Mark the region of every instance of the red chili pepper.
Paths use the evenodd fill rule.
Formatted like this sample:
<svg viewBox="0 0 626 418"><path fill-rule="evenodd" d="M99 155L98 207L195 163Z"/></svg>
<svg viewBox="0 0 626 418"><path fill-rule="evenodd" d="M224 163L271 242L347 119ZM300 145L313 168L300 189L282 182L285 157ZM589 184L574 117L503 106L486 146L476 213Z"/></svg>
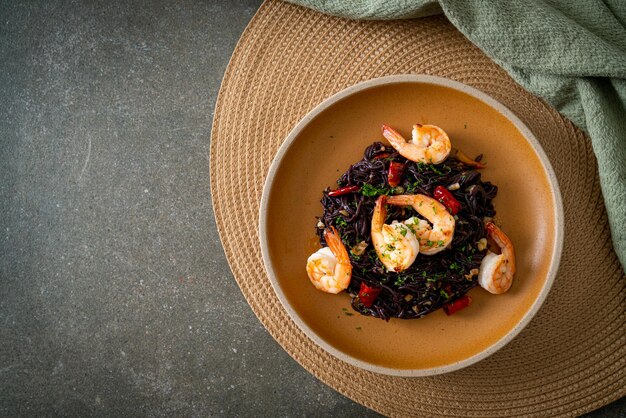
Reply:
<svg viewBox="0 0 626 418"><path fill-rule="evenodd" d="M433 196L435 199L439 201L446 206L452 215L457 214L461 208L461 205L448 190L441 186L437 186L434 191Z"/></svg>
<svg viewBox="0 0 626 418"><path fill-rule="evenodd" d="M343 187L333 191L329 191L328 196L339 196L350 193L354 192L358 192L360 190L360 186L346 186L348 187Z"/></svg>
<svg viewBox="0 0 626 418"><path fill-rule="evenodd" d="M401 182L402 176L405 169L405 164L392 161L390 164L388 175L388 184L392 187L397 187Z"/></svg>
<svg viewBox="0 0 626 418"><path fill-rule="evenodd" d="M390 156L390 153L384 152L383 152L374 156L373 159L382 159L386 158Z"/></svg>
<svg viewBox="0 0 626 418"><path fill-rule="evenodd" d="M371 307L381 291L381 288L371 287L363 282L361 282L360 290L358 296L357 296L362 304L366 307Z"/></svg>
<svg viewBox="0 0 626 418"><path fill-rule="evenodd" d="M472 300L469 296L465 295L458 299L453 302L444 305L443 309L445 313L449 316L462 309L470 305Z"/></svg>

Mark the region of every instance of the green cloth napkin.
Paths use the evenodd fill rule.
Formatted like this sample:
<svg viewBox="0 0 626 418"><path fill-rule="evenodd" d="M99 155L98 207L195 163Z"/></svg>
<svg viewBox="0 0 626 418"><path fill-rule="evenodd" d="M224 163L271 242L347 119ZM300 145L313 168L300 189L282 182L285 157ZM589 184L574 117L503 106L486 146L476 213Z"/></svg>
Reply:
<svg viewBox="0 0 626 418"><path fill-rule="evenodd" d="M470 1L466 0L289 0L295 3L326 13L354 19L398 19L415 18L444 13L451 23L526 89L544 99L589 134L598 163L600 180L615 248L622 265L626 268L626 0L603 1L599 0L529 0L525 1L487 0Z"/></svg>

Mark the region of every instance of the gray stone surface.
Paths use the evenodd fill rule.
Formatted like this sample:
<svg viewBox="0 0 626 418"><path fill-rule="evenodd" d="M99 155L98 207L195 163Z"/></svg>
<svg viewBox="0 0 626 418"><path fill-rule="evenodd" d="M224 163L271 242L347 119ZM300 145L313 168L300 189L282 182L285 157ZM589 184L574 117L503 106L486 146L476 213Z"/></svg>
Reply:
<svg viewBox="0 0 626 418"><path fill-rule="evenodd" d="M224 70L239 36L261 0L233 2L156 0L141 2L0 1L0 415L111 416L260 416L373 416L377 415L339 395L306 372L275 343L251 312L231 275L218 238L209 195L208 155L213 107ZM597 417L626 413L623 401L595 413Z"/></svg>

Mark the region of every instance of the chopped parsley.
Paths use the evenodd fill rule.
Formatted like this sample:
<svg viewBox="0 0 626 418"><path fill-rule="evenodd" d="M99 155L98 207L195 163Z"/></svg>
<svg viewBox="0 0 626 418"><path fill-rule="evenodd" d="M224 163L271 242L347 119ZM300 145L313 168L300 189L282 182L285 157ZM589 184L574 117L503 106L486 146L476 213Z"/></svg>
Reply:
<svg viewBox="0 0 626 418"><path fill-rule="evenodd" d="M417 162L417 167L419 172L428 171L428 170L433 172L438 175L444 175L444 173L440 170L433 164L432 163L428 164L421 162ZM448 169L448 173L450 171L449 167L443 166Z"/></svg>
<svg viewBox="0 0 626 418"><path fill-rule="evenodd" d="M346 221L340 216L339 216L335 218L335 223L336 225L341 227L345 227L348 225Z"/></svg>
<svg viewBox="0 0 626 418"><path fill-rule="evenodd" d="M438 175L443 176L443 171L439 170L432 164L431 163L430 168L435 174L440 174Z"/></svg>
<svg viewBox="0 0 626 418"><path fill-rule="evenodd" d="M454 262L449 265L449 269L453 271L460 271L462 268L460 264L456 262Z"/></svg>
<svg viewBox="0 0 626 418"><path fill-rule="evenodd" d="M406 191L409 193L411 193L415 192L418 188L422 181L419 179L415 179L417 180L412 183L411 183L406 187Z"/></svg>
<svg viewBox="0 0 626 418"><path fill-rule="evenodd" d="M385 187L381 188L376 187L366 183L364 183L361 187L361 188L360 192L365 196L371 197L375 197L381 195L387 195L391 192L390 191L389 189Z"/></svg>
<svg viewBox="0 0 626 418"><path fill-rule="evenodd" d="M446 299L450 298L449 297L448 293L445 290L441 289L440 290L440 295Z"/></svg>
<svg viewBox="0 0 626 418"><path fill-rule="evenodd" d="M398 276L394 282L395 287L396 286L400 286L404 285L407 278L406 276Z"/></svg>

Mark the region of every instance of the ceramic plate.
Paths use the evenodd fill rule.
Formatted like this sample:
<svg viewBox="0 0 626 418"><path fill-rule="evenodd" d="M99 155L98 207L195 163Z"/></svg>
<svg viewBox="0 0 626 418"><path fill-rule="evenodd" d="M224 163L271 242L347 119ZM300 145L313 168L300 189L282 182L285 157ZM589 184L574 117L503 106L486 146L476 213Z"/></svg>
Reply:
<svg viewBox="0 0 626 418"><path fill-rule="evenodd" d="M472 364L492 354L516 336L535 314L545 299L556 275L563 243L563 209L556 179L545 154L529 129L503 105L480 91L455 81L431 76L400 75L371 80L351 87L329 98L310 112L289 134L272 163L263 192L260 211L260 238L264 263L275 291L291 317L307 336L333 355L356 366L379 373L404 376L423 376L449 372ZM361 159L364 149L374 141L386 142L379 133L383 123L395 127L408 138L414 123L439 125L448 133L453 144L469 155L483 154L488 167L481 171L483 180L490 181L500 188L494 203L497 214L495 220L513 241L516 251L517 271L512 289L502 295L492 295L480 288L471 289L472 306L451 316L446 316L441 309L420 319L386 321L360 315L351 309L349 294L330 295L316 290L310 283L305 270L307 258L320 247L315 231L316 217L322 215L321 192L327 187L336 188L336 180L352 164Z"/></svg>

